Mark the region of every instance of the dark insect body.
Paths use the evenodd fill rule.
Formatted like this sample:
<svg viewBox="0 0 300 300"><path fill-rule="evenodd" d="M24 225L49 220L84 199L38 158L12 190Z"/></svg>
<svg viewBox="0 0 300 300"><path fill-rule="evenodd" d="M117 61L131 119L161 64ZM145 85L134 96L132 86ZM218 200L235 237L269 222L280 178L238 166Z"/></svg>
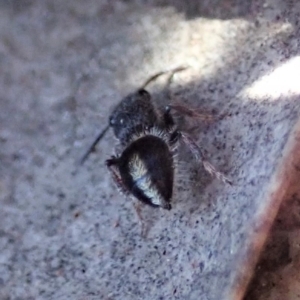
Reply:
<svg viewBox="0 0 300 300"><path fill-rule="evenodd" d="M111 126L120 143L117 155L112 157L105 162L117 186L125 195L132 196L149 205L170 210L173 191L177 147L181 140L187 145L194 155L198 162L201 162L206 170L212 175L227 183L231 183L224 175L216 170L205 158L200 148L187 133L180 131L174 121L171 111L174 110L183 115L196 118L203 118L203 116L195 111L183 105L173 104L168 105L161 111L156 108L149 93L145 89L146 85L161 75L168 72L160 72L152 77L137 91L125 97L115 108L109 118L109 125L101 132L83 157L81 163L85 161L89 155ZM172 75L176 72L180 71L184 68L179 68L172 71Z"/></svg>

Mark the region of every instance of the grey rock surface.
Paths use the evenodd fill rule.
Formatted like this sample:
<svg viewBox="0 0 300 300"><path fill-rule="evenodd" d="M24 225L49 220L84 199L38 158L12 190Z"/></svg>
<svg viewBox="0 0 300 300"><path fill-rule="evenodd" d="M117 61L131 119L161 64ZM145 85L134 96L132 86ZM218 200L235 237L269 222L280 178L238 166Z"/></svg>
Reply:
<svg viewBox="0 0 300 300"><path fill-rule="evenodd" d="M0 299L192 299L229 299L240 269L239 259L247 251L255 222L266 205L268 185L282 156L286 142L299 114L300 91L298 81L300 74L299 51L299 3L282 1L251 1L246 5L241 1L202 1L207 6L192 5L198 1L190 1L178 6L179 1L50 1L0 1L0 202ZM141 236L141 226L131 202L118 193L104 165L104 161L112 154L115 143L112 133L108 134L83 167L77 168L77 162L97 134L106 124L111 109L128 93L136 89L152 74L182 65L189 65L189 69L176 75L169 89L175 99L217 115L225 113L226 117L215 122L199 124L193 135L212 163L234 181L234 186L228 186L206 174L184 147L180 150L178 173L173 208L170 212L146 207L142 211L150 228L146 238ZM149 87L158 106L166 103L166 80L162 78Z"/></svg>

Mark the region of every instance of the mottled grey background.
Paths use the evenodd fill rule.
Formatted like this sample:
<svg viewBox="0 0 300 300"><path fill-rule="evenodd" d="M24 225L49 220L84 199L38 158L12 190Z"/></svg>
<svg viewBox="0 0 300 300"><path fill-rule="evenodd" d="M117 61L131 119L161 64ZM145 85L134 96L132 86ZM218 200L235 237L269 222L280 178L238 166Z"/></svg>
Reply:
<svg viewBox="0 0 300 300"><path fill-rule="evenodd" d="M246 252L254 223L263 209L266 189L282 155L282 151L299 112L299 91L292 72L280 73L278 83L272 73L284 65L297 73L299 62L295 58L299 53L299 3L290 1L117 1L96 0L74 1L1 1L0 5L0 217L0 298L4 300L27 299L204 299L226 299L240 269L239 258ZM112 154L115 141L110 132L82 168L76 168L77 162L97 134L106 124L109 113L122 97L137 88L152 74L181 65L189 65L189 69L177 75L169 88L175 99L215 114L227 113L225 119L207 124L201 122L193 134L211 162L234 181L233 188L211 178L198 166L185 148L181 149L176 192L171 212L145 208L142 212L151 228L146 239L141 236L141 226L131 202L118 193L104 165L104 160ZM158 105L166 102L165 78L149 87ZM272 84L258 83L263 78Z"/></svg>

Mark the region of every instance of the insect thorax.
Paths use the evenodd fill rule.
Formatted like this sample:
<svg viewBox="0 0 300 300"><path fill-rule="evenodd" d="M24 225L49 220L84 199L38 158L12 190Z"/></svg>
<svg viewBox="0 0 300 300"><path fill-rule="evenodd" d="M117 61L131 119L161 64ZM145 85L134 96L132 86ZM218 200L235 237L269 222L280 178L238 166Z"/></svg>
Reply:
<svg viewBox="0 0 300 300"><path fill-rule="evenodd" d="M131 94L124 98L118 106L114 110L110 117L110 124L114 131L115 136L120 140L121 144L126 145L129 141L133 135L137 134L139 131L143 131L146 128L151 128L158 124L159 120L159 116L158 112L156 108L151 100L151 96L146 90L141 90L137 92L132 94Z"/></svg>

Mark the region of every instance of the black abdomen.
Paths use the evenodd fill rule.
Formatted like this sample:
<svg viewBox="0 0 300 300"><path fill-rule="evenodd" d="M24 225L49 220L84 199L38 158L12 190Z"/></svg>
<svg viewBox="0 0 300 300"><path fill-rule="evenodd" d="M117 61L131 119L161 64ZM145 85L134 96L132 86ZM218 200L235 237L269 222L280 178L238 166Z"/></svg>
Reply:
<svg viewBox="0 0 300 300"><path fill-rule="evenodd" d="M151 135L147 135L138 139L130 144L124 151L119 159L119 168L121 177L123 182L127 188L135 197L144 202L153 206L161 206L167 209L171 209L170 202L172 197L174 176L174 168L173 155L165 141L159 137Z"/></svg>

